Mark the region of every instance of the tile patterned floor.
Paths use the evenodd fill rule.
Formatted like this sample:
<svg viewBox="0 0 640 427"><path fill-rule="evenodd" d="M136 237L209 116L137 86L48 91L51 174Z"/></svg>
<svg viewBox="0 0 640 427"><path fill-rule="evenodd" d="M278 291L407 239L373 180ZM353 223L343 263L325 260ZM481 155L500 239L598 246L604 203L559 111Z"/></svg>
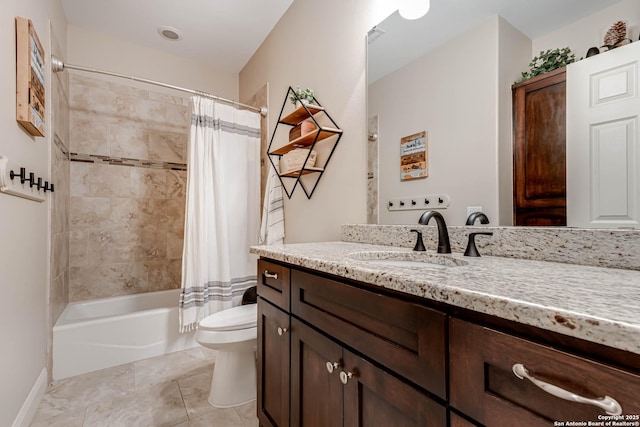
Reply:
<svg viewBox="0 0 640 427"><path fill-rule="evenodd" d="M215 353L205 348L197 347L189 350L161 356L57 381L49 388L30 427L202 427L258 427L255 402L234 408L218 409L209 405L207 401Z"/></svg>

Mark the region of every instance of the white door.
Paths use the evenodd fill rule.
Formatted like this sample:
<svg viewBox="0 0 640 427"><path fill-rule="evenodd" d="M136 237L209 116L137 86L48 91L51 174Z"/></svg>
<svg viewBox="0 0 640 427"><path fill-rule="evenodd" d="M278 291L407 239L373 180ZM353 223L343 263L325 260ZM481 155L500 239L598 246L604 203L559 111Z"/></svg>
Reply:
<svg viewBox="0 0 640 427"><path fill-rule="evenodd" d="M640 144L639 127L640 101L638 91L640 51L640 43L633 43L568 65L567 70L567 138L566 142L567 166L567 225L575 227L601 227L612 228L629 227L640 228Z"/></svg>

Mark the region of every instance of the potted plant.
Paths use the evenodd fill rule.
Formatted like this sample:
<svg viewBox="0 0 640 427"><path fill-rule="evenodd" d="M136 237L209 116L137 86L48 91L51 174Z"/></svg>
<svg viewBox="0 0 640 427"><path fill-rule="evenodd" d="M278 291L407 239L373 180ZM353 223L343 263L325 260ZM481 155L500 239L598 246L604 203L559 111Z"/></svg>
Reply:
<svg viewBox="0 0 640 427"><path fill-rule="evenodd" d="M299 101L306 104L311 104L314 99L314 92L311 88L302 89L298 86L296 89L292 89L293 93L290 95L289 99L296 107Z"/></svg>
<svg viewBox="0 0 640 427"><path fill-rule="evenodd" d="M565 66L571 63L575 62L575 54L572 53L570 47L566 47L561 49L557 48L552 50L541 51L539 56L533 58L529 65L532 68L527 72L523 72L520 79L515 83L518 83L531 78Z"/></svg>

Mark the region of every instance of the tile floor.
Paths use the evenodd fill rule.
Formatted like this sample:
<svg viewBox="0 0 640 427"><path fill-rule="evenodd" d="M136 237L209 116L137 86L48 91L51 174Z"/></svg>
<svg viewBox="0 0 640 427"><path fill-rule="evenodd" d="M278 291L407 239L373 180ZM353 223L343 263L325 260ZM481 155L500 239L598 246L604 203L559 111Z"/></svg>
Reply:
<svg viewBox="0 0 640 427"><path fill-rule="evenodd" d="M57 381L50 387L39 407L31 427L160 427L258 427L255 402L234 408L218 409L209 405L207 401L214 357L214 352L205 348L198 347L188 350L161 356Z"/></svg>

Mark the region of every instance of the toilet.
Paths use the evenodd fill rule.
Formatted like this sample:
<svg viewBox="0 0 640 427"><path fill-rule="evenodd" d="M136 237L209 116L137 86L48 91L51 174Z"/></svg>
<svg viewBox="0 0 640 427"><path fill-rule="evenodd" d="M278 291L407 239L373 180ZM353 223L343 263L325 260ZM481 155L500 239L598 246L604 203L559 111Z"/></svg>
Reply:
<svg viewBox="0 0 640 427"><path fill-rule="evenodd" d="M236 406L256 400L256 363L257 329L257 304L253 303L230 308L213 314L203 319L199 323L196 335L196 341L203 346L218 351L215 362L208 401L213 407L224 408Z"/></svg>

